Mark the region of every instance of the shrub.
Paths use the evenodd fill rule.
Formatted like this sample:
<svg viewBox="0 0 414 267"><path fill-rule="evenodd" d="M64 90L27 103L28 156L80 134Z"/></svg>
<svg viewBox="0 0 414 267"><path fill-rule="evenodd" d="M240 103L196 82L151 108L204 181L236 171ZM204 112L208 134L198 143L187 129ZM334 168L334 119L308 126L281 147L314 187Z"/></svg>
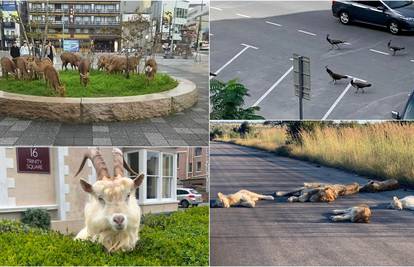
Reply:
<svg viewBox="0 0 414 267"><path fill-rule="evenodd" d="M51 224L51 220L50 215L46 210L42 209L27 209L27 210L23 212L21 221L23 223L33 227L36 227L45 229L49 229Z"/></svg>
<svg viewBox="0 0 414 267"><path fill-rule="evenodd" d="M70 236L66 236L54 231L28 227L17 222L5 221L0 221L0 265L199 265L208 265L209 253L208 230L209 216L208 207L199 207L177 212L168 215L145 215L140 233L140 238L135 249L130 252L118 252L111 254L105 252L103 246L87 241L76 241Z"/></svg>

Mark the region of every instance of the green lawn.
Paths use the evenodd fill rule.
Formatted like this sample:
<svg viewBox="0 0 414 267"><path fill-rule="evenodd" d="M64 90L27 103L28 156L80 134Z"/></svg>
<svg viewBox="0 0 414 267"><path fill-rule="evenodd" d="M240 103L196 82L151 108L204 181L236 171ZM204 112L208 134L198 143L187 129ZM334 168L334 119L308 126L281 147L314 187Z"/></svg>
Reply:
<svg viewBox="0 0 414 267"><path fill-rule="evenodd" d="M154 80L147 85L146 79L144 75L130 75L129 80L123 74L109 74L102 71L92 70L90 74L90 82L86 88L81 85L78 71L67 70L69 71L60 71L60 78L66 89L67 97L102 97L125 96L140 95L160 92L170 90L177 86L178 82L166 74L157 74ZM10 75L8 79L0 78L0 90L14 93L41 96L56 96L51 88L46 86L44 80L23 81L14 79Z"/></svg>
<svg viewBox="0 0 414 267"><path fill-rule="evenodd" d="M174 213L170 215L146 215L143 220L143 226L140 232L140 238L134 251L125 253L121 252L107 254L101 245L87 241L74 241L73 237L63 235L57 232L32 228L22 224L9 221L0 221L0 265L107 265L167 265L171 266L186 265L206 266L209 262L209 207L197 207Z"/></svg>

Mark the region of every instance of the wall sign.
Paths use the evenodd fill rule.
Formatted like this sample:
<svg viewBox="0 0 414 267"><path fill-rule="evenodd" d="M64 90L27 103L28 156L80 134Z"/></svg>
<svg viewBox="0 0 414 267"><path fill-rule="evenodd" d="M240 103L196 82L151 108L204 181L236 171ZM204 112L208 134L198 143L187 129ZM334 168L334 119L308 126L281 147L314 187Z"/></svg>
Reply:
<svg viewBox="0 0 414 267"><path fill-rule="evenodd" d="M50 174L50 157L49 148L33 147L28 148L21 147L17 148L17 157L18 173L31 173L46 174Z"/></svg>

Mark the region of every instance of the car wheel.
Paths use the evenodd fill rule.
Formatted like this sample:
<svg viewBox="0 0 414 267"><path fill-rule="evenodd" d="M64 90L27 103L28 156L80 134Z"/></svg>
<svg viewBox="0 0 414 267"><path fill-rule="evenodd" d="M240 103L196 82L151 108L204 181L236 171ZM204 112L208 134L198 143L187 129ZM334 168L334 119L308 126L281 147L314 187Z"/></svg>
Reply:
<svg viewBox="0 0 414 267"><path fill-rule="evenodd" d="M184 208L188 208L190 204L189 203L187 200L182 200L184 201L181 201L180 205Z"/></svg>
<svg viewBox="0 0 414 267"><path fill-rule="evenodd" d="M400 33L400 28L399 24L395 21L391 21L388 25L388 29L390 33L395 34L395 35Z"/></svg>
<svg viewBox="0 0 414 267"><path fill-rule="evenodd" d="M341 11L339 15L340 22L345 25L351 24L350 23L351 21L349 13L345 11Z"/></svg>

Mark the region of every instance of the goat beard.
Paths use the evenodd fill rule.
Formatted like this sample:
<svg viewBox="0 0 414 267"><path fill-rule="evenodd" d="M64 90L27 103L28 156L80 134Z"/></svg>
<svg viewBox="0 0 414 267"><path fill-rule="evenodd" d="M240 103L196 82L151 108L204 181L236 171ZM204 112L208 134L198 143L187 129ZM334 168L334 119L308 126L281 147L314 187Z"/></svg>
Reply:
<svg viewBox="0 0 414 267"><path fill-rule="evenodd" d="M125 229L126 230L119 231L107 230L102 232L94 237L95 240L100 243L106 248L108 252L112 252L120 250L123 251L129 251L134 249L135 245L138 240L138 229L134 229L134 231L129 230Z"/></svg>

